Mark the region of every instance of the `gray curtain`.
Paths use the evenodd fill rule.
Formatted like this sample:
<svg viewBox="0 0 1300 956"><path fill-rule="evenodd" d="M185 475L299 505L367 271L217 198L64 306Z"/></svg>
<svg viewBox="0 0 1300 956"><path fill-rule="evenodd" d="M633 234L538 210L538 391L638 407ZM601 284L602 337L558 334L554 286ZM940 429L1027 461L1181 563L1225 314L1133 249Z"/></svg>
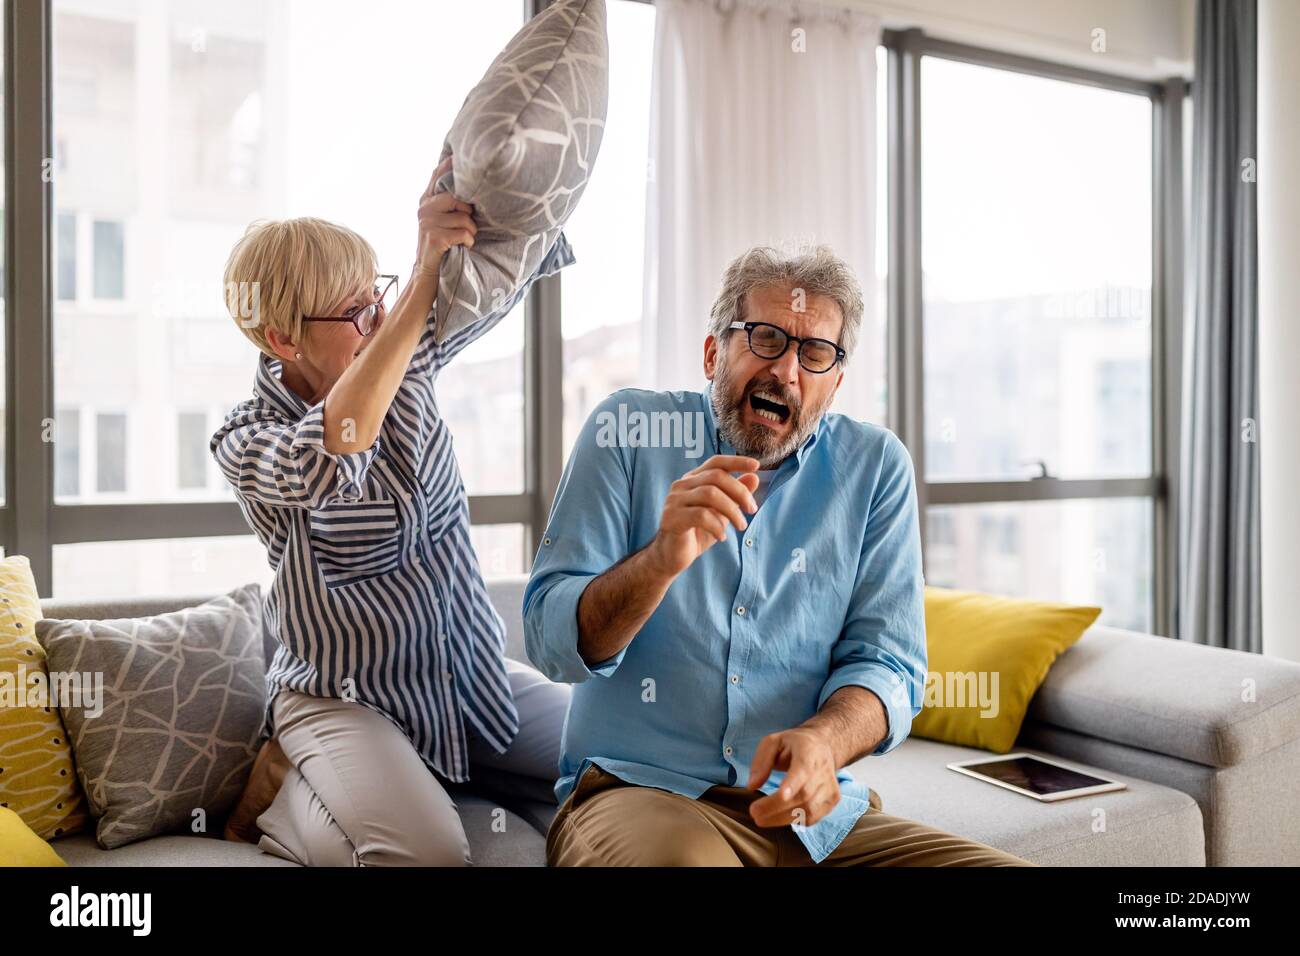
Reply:
<svg viewBox="0 0 1300 956"><path fill-rule="evenodd" d="M1179 597L1176 634L1184 640L1254 652L1261 651L1257 322L1256 198L1253 167L1256 153L1256 0L1198 0L1193 88L1193 174L1191 228L1193 318L1185 368L1181 476Z"/></svg>

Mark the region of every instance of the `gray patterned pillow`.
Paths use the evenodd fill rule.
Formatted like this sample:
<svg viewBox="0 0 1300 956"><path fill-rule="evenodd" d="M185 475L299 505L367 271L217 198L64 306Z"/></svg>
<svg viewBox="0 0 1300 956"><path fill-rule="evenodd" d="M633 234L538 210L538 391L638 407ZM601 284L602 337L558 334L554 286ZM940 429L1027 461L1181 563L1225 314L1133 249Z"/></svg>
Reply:
<svg viewBox="0 0 1300 956"><path fill-rule="evenodd" d="M608 100L608 53L605 0L558 0L523 26L490 66L484 76L468 95L447 136L441 158L453 154L454 169L442 177L437 186L474 205L478 230L473 248L455 247L442 261L437 308L439 342L500 308L531 277L557 238L586 187L602 140Z"/></svg>
<svg viewBox="0 0 1300 956"><path fill-rule="evenodd" d="M97 818L97 841L107 850L166 832L193 829L194 811L202 809L206 832L216 832L213 824L231 810L246 782L262 732L265 697L265 667L262 644L261 593L258 584L249 584L193 608L137 619L87 621L45 619L36 624L37 637L46 650L49 673L83 674L82 687L94 687L95 675L102 675L102 695L88 694L60 704L79 779L92 814Z"/></svg>

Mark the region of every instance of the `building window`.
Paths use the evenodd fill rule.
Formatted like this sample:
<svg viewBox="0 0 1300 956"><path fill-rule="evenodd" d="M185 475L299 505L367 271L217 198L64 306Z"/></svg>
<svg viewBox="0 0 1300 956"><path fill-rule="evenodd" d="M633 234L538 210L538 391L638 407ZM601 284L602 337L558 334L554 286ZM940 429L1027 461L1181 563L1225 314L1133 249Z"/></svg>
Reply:
<svg viewBox="0 0 1300 956"><path fill-rule="evenodd" d="M208 445L212 430L208 425L207 414L200 412L180 412L177 422L177 443L178 487L182 489L200 489L206 488L210 457Z"/></svg>
<svg viewBox="0 0 1300 956"><path fill-rule="evenodd" d="M95 220L93 224L93 294L96 299L119 300L125 297L125 273L124 230L122 222L109 220Z"/></svg>
<svg viewBox="0 0 1300 956"><path fill-rule="evenodd" d="M55 496L77 497L80 493L80 464L81 460L80 411L75 408L63 408L56 412L54 452L55 452Z"/></svg>
<svg viewBox="0 0 1300 956"><path fill-rule="evenodd" d="M96 490L100 492L126 492L126 415L119 413L98 413L96 417Z"/></svg>
<svg viewBox="0 0 1300 956"><path fill-rule="evenodd" d="M57 216L56 232L57 250L56 277L56 298L65 301L75 301L77 294L77 218L74 213L60 212Z"/></svg>

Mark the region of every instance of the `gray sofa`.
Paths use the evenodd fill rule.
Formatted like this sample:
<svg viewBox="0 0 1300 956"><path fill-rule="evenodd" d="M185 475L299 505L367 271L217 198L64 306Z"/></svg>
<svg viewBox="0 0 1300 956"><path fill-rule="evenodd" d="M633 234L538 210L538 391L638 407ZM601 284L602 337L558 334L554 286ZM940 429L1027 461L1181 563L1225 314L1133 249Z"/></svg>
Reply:
<svg viewBox="0 0 1300 956"><path fill-rule="evenodd" d="M890 754L861 760L852 771L880 794L884 810L984 842L1043 865L1126 866L1300 865L1300 664L1096 626L1056 662L1032 703L1017 749L1046 755L1126 782L1128 790L1046 805L953 772L945 764L984 752L911 737ZM481 780L455 793L476 865L544 865L545 832L556 806L535 788L513 786L507 779ZM251 846L193 835L169 835L104 852L90 832L55 840L54 849L72 866L291 866ZM49 618L117 618L159 613L201 603L203 597L121 600L91 603L41 602ZM508 655L525 661L520 610L524 578L491 581L490 592L509 629ZM1243 703L1245 692L1254 691L1253 703Z"/></svg>

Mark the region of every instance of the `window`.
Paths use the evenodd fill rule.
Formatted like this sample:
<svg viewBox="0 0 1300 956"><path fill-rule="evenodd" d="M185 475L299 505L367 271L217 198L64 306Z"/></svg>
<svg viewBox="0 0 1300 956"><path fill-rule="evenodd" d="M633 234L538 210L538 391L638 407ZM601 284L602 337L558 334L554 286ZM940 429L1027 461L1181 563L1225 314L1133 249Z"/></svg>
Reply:
<svg viewBox="0 0 1300 956"><path fill-rule="evenodd" d="M201 412L181 412L177 420L177 449L178 487L185 489L200 489L206 486L210 459L208 443L213 430L209 426L206 414Z"/></svg>
<svg viewBox="0 0 1300 956"><path fill-rule="evenodd" d="M58 300L73 301L77 296L77 223L75 214L60 212L57 217L56 234L57 243L56 296Z"/></svg>
<svg viewBox="0 0 1300 956"><path fill-rule="evenodd" d="M412 5L401 0L377 0L360 19L350 5L309 0L199 0L193 3L141 5L101 13L74 0L53 0L53 122L57 153L55 247L54 393L59 407L92 407L108 395L135 435L177 437L177 445L135 446L128 454L173 456L176 465L142 470L127 483L123 463L103 454L94 468L94 488L128 495L130 502L234 500L226 483L208 480L206 439L191 409L227 409L250 396L258 353L225 315L221 284L228 251L253 219L313 215L347 225L372 242L383 270L408 274L415 235L414 210L465 93L524 20L519 0L482 0L473 4ZM523 306L458 357L438 382L438 399L453 433L470 495L524 493ZM56 493L62 504L82 503L78 478L63 473L77 461L75 448L55 453ZM355 122L340 117L362 117L383 135L377 144L321 148L355 139ZM360 49L383 50L384 69L340 70ZM428 37L455 35L459 40L438 52L436 74L429 74ZM123 439L127 430L115 419L111 436L96 425L96 445Z"/></svg>
<svg viewBox="0 0 1300 956"><path fill-rule="evenodd" d="M1150 499L1104 498L930 507L928 514L926 552L926 579L929 584L1101 606L1108 625L1145 632L1150 630L1151 577L1146 571L1152 561L1150 533L1140 533L1153 523Z"/></svg>
<svg viewBox="0 0 1300 956"><path fill-rule="evenodd" d="M54 447L55 459L56 496L77 497L80 493L81 445L80 426L81 418L79 409L58 409L56 414Z"/></svg>
<svg viewBox="0 0 1300 956"><path fill-rule="evenodd" d="M649 167L650 98L655 16L654 5L616 0L608 5L610 72L608 113L599 159L580 204L565 228L578 260L561 274L563 303L564 420L563 445L566 460L575 438L595 405L617 389L642 384L640 364L647 179Z"/></svg>
<svg viewBox="0 0 1300 956"><path fill-rule="evenodd" d="M228 252L253 219L314 215L349 226L371 242L384 272L410 270L416 205L466 92L524 20L519 0L481 0L473 4L412 5L404 0L375 0L359 18L349 3L312 0L208 0L101 10L73 0L53 0L52 85L55 176L53 390L59 411L54 460L56 504L95 504L102 493L111 504L230 501L232 529L244 527L226 482L214 480L207 443L221 413L250 396L258 354L225 314L221 283ZM525 474L524 310L523 306L459 356L436 383L440 408L452 431L468 494L518 496L486 511L494 525L474 532L486 569L523 570L528 504ZM56 570L76 575L73 553L165 554L165 543L104 542L60 546ZM383 69L338 69L360 50L383 50ZM355 140L356 116L383 135L370 146ZM456 36L457 43L440 46L433 74L427 49L430 36ZM140 590L166 591L168 578L159 570L157 584ZM82 412L108 398L112 410ZM55 581L55 591L68 596L71 583ZM85 417L87 455L77 433ZM142 560L143 567L162 568L167 561Z"/></svg>
<svg viewBox="0 0 1300 956"><path fill-rule="evenodd" d="M9 417L42 421L52 392L55 414L51 521L15 523L15 509L49 507L45 499L10 502L0 513L6 551L31 554L39 583L57 595L201 591L242 582L265 562L224 481L216 480L205 445L222 412L249 396L258 353L225 316L220 275L231 247L252 219L315 215L351 226L373 243L385 272L410 265L411 213L465 92L540 0L428 5L374 0L361 18L345 0L212 0L107 6L52 0L49 33L26 4L13 4L3 25L52 58L47 70L11 77L17 95L50 99L53 129L12 128L22 157L54 147L53 183L18 176L17 190L51 189L54 214L37 241L11 249L21 275L53 293L52 364L42 369L27 335L15 335L26 374ZM909 136L918 117L919 162L878 181L877 300L862 334L880 383L873 408L836 409L881 422L889 416L917 458L929 581L1103 604L1106 622L1146 627L1165 543L1150 531L1162 519L1162 438L1176 423L1153 413L1151 279L1153 156L1184 162L1182 142L1152 150L1155 84L1096 74L1089 84L1013 72L999 55L887 30L879 61L878 169L885 171L889 132ZM519 309L460 356L436 384L441 409L452 430L476 521L473 540L486 575L523 572L564 454L591 407L613 389L638 382L654 5L610 0L611 101L601 162L568 231L580 261L543 287L541 316ZM923 340L889 342L901 379L886 383L886 308L893 332L912 314L923 318ZM0 451L43 475L44 446L10 447L0 428ZM338 69L361 49L383 51L383 69ZM321 148L353 141L357 121L383 133L373 146ZM887 201L920 202L921 219L887 218ZM920 81L886 92L909 56ZM1038 64L1043 76L1079 77L1079 71ZM429 60L428 37L456 37ZM176 538L141 542L138 525ZM917 95L917 114L886 115ZM543 379L526 374L525 355L548 372Z"/></svg>
<svg viewBox="0 0 1300 956"><path fill-rule="evenodd" d="M234 536L111 541L56 545L53 550L55 594L58 601L158 596L189 596L218 594L255 581L267 590L273 577L265 549L253 534Z"/></svg>
<svg viewBox="0 0 1300 956"><path fill-rule="evenodd" d="M1152 500L1124 498L1133 488L1105 480L1152 478L1152 106L1149 97L927 56L921 60L924 467L931 507L927 532L929 582L1047 598L1101 602L1106 622L1150 630L1152 578ZM1030 502L1033 481L1087 480L1077 499Z"/></svg>
<svg viewBox="0 0 1300 956"><path fill-rule="evenodd" d="M101 413L96 415L96 490L100 492L123 492L127 490L126 468L127 454L127 440L126 415L119 413Z"/></svg>
<svg viewBox="0 0 1300 956"><path fill-rule="evenodd" d="M93 294L96 299L119 300L124 298L125 281L124 231L121 221L95 220L93 224Z"/></svg>
<svg viewBox="0 0 1300 956"><path fill-rule="evenodd" d="M467 489L473 494L520 494L525 491L524 464L524 305L520 305L488 334L471 344L440 374L437 390L440 411L454 438L457 457Z"/></svg>
<svg viewBox="0 0 1300 956"><path fill-rule="evenodd" d="M526 561L525 543L528 529L522 524L477 524L471 526L471 539L481 571L485 579L526 573L530 561Z"/></svg>

